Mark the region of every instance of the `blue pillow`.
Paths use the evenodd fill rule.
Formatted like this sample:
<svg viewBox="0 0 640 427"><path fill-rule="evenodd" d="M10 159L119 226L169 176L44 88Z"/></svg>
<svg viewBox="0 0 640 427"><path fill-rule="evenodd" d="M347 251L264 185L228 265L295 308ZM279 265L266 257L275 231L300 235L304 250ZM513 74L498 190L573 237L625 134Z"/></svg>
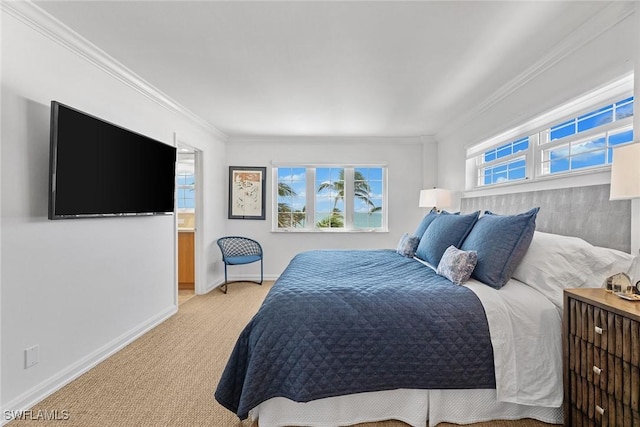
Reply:
<svg viewBox="0 0 640 427"><path fill-rule="evenodd" d="M446 215L458 215L460 212L454 213L450 213L444 210L439 213L433 208L428 214L424 216L413 235L419 239L421 238L426 230L429 226L438 216L443 214Z"/></svg>
<svg viewBox="0 0 640 427"><path fill-rule="evenodd" d="M509 280L529 247L534 234L536 217L540 208L534 208L527 212L516 215L496 215L488 211L478 220L460 248L466 251L476 251L478 259L472 277L492 287L499 289Z"/></svg>
<svg viewBox="0 0 640 427"><path fill-rule="evenodd" d="M433 209L429 213L424 216L413 235L419 239L420 239L426 230L429 226L438 216L437 210Z"/></svg>
<svg viewBox="0 0 640 427"><path fill-rule="evenodd" d="M434 266L438 266L441 258L444 253L449 246L459 247L473 227L479 216L479 210L471 214L461 215L446 214L448 215L439 215L432 222L426 230L423 235L416 251L416 256L429 263Z"/></svg>

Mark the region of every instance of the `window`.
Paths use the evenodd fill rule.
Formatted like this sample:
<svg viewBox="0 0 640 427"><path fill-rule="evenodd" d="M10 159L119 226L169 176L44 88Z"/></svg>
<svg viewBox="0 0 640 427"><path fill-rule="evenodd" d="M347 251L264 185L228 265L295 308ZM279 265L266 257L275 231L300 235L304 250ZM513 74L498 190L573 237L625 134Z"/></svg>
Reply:
<svg viewBox="0 0 640 427"><path fill-rule="evenodd" d="M481 143L467 150L467 168L473 168L475 179L467 188L479 188L499 184L549 177L579 171L607 167L612 161L612 147L633 141L634 137L633 128L634 98L628 94L632 91L632 77L626 77L619 81L537 118L516 128Z"/></svg>
<svg viewBox="0 0 640 427"><path fill-rule="evenodd" d="M275 187L273 196L277 199L274 229L294 231L386 231L386 199L385 194L386 166L380 165L345 166L333 165L282 166L274 167Z"/></svg>
<svg viewBox="0 0 640 427"><path fill-rule="evenodd" d="M551 127L543 132L541 175L548 175L607 165L612 162L612 146L633 141L633 127L632 123L633 109L633 96L591 111L586 114L573 118L558 125Z"/></svg>
<svg viewBox="0 0 640 427"><path fill-rule="evenodd" d="M176 174L177 194L177 205L178 209L188 209L193 210L195 207L195 181L193 173L183 172L179 172Z"/></svg>
<svg viewBox="0 0 640 427"><path fill-rule="evenodd" d="M502 182L525 179L526 175L526 160L522 153L527 151L529 147L529 138L523 138L487 151L483 155L483 166L479 171L480 175L479 180L483 185L488 185ZM514 155L520 153L516 158Z"/></svg>
<svg viewBox="0 0 640 427"><path fill-rule="evenodd" d="M598 127L611 122L633 116L633 96L626 99L591 112L555 126L549 129L551 141L558 139L591 129Z"/></svg>
<svg viewBox="0 0 640 427"><path fill-rule="evenodd" d="M195 188L195 154L192 152L187 152L179 151L177 156L176 169L176 203L177 209L183 212L194 212L195 206L195 197L196 193Z"/></svg>
<svg viewBox="0 0 640 427"><path fill-rule="evenodd" d="M279 168L273 176L278 176L277 185L277 228L306 228L306 168Z"/></svg>

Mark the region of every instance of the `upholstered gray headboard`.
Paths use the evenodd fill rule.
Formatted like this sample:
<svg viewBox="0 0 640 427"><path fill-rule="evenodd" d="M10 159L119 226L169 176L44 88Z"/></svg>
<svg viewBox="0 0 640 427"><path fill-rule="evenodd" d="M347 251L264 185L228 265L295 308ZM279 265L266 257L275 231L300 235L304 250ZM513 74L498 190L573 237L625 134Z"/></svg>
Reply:
<svg viewBox="0 0 640 427"><path fill-rule="evenodd" d="M549 190L545 190L489 196L468 197L461 199L461 212L466 213L478 210L483 211L488 210L498 214L514 214L526 211L534 207L540 207L536 222L536 229L540 231L571 236L579 237L594 245L616 249L630 253L631 244L631 204L629 200L609 201L609 184L592 186Z"/></svg>

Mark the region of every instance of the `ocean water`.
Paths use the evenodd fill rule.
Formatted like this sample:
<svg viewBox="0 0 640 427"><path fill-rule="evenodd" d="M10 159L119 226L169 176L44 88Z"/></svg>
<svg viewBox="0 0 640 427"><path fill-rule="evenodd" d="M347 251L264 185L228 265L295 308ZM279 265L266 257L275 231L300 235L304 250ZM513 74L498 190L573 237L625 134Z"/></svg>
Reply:
<svg viewBox="0 0 640 427"><path fill-rule="evenodd" d="M354 213L354 228L378 228L382 227L382 212L376 212L371 214L365 213ZM299 226L303 228L305 225L304 223Z"/></svg>
<svg viewBox="0 0 640 427"><path fill-rule="evenodd" d="M366 213L360 213L356 212L354 215L354 224L355 228L378 228L382 226L382 212Z"/></svg>

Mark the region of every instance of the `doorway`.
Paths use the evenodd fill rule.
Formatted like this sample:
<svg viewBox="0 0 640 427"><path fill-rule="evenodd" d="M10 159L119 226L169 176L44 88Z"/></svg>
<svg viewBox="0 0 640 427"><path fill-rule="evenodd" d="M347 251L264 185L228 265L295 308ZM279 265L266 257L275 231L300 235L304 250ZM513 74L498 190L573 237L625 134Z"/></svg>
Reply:
<svg viewBox="0 0 640 427"><path fill-rule="evenodd" d="M198 230L197 219L199 207L198 198L199 189L197 177L198 151L190 147L178 145L176 168L176 187L177 241L178 305L195 296L196 284L197 234Z"/></svg>

